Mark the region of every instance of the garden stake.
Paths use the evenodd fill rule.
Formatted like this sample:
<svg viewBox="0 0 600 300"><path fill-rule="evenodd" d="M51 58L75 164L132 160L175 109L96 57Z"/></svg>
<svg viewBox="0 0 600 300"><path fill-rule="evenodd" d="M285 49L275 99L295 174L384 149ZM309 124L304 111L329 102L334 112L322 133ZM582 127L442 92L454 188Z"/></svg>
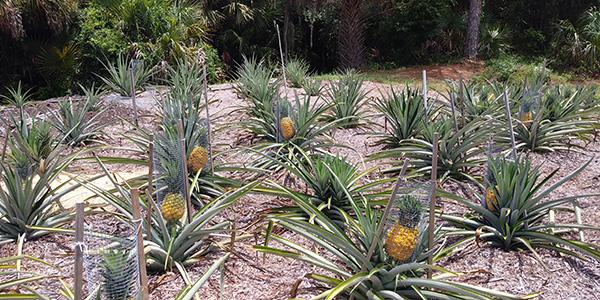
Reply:
<svg viewBox="0 0 600 300"><path fill-rule="evenodd" d="M144 251L142 231L142 220L140 214L139 192L137 188L133 188L130 190L132 202L132 215L133 219L132 221L135 226L137 233L137 239L136 237L137 244L140 278L140 286L141 300L149 300L148 289L148 282L146 268L146 263Z"/></svg>
<svg viewBox="0 0 600 300"><path fill-rule="evenodd" d="M134 75L132 67L129 69L131 88L131 96L134 114L134 122L136 126L139 126L138 121L137 107L135 97Z"/></svg>
<svg viewBox="0 0 600 300"><path fill-rule="evenodd" d="M154 135L151 133L149 143L149 168L148 179L147 192L148 196L147 205L147 240L151 242L151 230L152 218L153 200L152 198L153 190L154 156L153 154L154 150Z"/></svg>
<svg viewBox="0 0 600 300"><path fill-rule="evenodd" d="M461 127L465 126L465 113L464 96L463 83L463 79L462 72L459 72L459 101L461 112Z"/></svg>
<svg viewBox="0 0 600 300"><path fill-rule="evenodd" d="M511 115L510 106L505 88L504 87L503 94L506 110L507 118L509 126L509 132L511 141L512 153L513 159L516 160L517 159L516 146L513 128Z"/></svg>
<svg viewBox="0 0 600 300"><path fill-rule="evenodd" d="M287 84L285 70L284 56L283 55L281 39L280 32L278 24L277 25L274 21L276 27L278 39L280 56L281 61L282 65L282 72L284 83L284 88L286 96L287 98L287 88L286 90Z"/></svg>
<svg viewBox="0 0 600 300"><path fill-rule="evenodd" d="M2 164L4 164L4 161L7 148L10 131L11 130L9 125L6 126L6 127L4 143L2 152L0 160L1 165ZM2 174L3 168L0 168L0 177Z"/></svg>
<svg viewBox="0 0 600 300"><path fill-rule="evenodd" d="M438 150L438 143L439 135L436 131L433 138L433 149L432 164L431 179L432 185L429 203L429 234L428 249L431 250L433 249L433 243L435 216L436 197L437 181L437 172ZM433 253L430 253L428 257L428 264L431 265L433 264ZM428 269L428 278L432 278L432 269Z"/></svg>
<svg viewBox="0 0 600 300"><path fill-rule="evenodd" d="M80 300L84 299L83 294L83 248L84 222L84 203L79 199L76 204L75 231L75 275L75 283L74 290L75 300Z"/></svg>
<svg viewBox="0 0 600 300"><path fill-rule="evenodd" d="M212 145L212 137L210 121L209 107L208 94L207 72L206 67L206 63L203 63L203 87L205 102L206 108L205 106L207 122L208 142L209 161L211 168L211 176L214 176L213 156Z"/></svg>
<svg viewBox="0 0 600 300"><path fill-rule="evenodd" d="M457 121L455 105L455 94L452 92L450 92L451 107L453 119L455 129L458 133L459 129Z"/></svg>
<svg viewBox="0 0 600 300"><path fill-rule="evenodd" d="M423 98L424 102L425 114L427 115L428 108L427 101L427 93L428 95L427 87L426 70L422 70L423 84ZM425 118L425 122L427 122L427 118Z"/></svg>
<svg viewBox="0 0 600 300"><path fill-rule="evenodd" d="M183 166L184 177L185 185L185 195L186 199L188 216L188 222L191 222L192 218L192 213L191 209L192 207L189 188L189 182L187 168L188 168L187 161L185 145L185 137L183 133L183 124L181 118L178 121L178 128L180 140L181 141Z"/></svg>

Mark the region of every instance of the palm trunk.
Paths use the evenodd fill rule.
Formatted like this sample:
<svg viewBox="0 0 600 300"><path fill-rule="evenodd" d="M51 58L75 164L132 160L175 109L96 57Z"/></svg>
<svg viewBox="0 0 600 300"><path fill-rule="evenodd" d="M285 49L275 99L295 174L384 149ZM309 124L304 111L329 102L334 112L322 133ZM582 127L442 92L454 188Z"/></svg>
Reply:
<svg viewBox="0 0 600 300"><path fill-rule="evenodd" d="M341 66L345 68L360 69L363 63L364 43L364 34L363 27L364 19L363 0L347 0L341 1L340 20L340 27L338 33L338 52Z"/></svg>
<svg viewBox="0 0 600 300"><path fill-rule="evenodd" d="M482 4L482 0L470 0L468 19L467 30L467 34L464 55L467 58L476 58L478 54L477 52L477 48L479 40L479 30L481 18Z"/></svg>

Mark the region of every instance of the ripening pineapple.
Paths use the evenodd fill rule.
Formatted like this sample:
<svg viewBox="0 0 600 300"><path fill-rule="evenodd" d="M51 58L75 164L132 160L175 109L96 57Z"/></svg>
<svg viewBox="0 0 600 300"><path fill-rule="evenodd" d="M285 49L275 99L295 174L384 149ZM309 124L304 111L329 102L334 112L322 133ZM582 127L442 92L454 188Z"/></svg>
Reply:
<svg viewBox="0 0 600 300"><path fill-rule="evenodd" d="M532 122L533 122L533 106L534 102L524 101L523 101L520 109L520 113L519 118L522 123L529 128L530 127Z"/></svg>
<svg viewBox="0 0 600 300"><path fill-rule="evenodd" d="M487 209L493 212L495 209L494 205L498 206L498 201L496 198L496 194L494 188L498 191L498 187L496 179L490 167L488 161L488 165L486 170L485 181L486 185L485 192L485 205ZM482 204L483 206L483 201Z"/></svg>
<svg viewBox="0 0 600 300"><path fill-rule="evenodd" d="M209 155L208 151L205 147L201 146L196 146L192 151L188 159L188 165L192 170L193 172L197 172L203 169L205 166L208 160L208 155Z"/></svg>
<svg viewBox="0 0 600 300"><path fill-rule="evenodd" d="M168 192L163 199L161 207L161 213L163 217L166 221L173 222L180 220L183 215L185 211L185 200L183 194L180 192Z"/></svg>
<svg viewBox="0 0 600 300"><path fill-rule="evenodd" d="M285 117L281 119L280 124L282 135L285 139L289 139L293 137L295 135L296 129L293 120L289 117Z"/></svg>
<svg viewBox="0 0 600 300"><path fill-rule="evenodd" d="M390 228L387 233L385 243L385 252L391 257L400 261L405 261L411 258L418 242L419 234L419 225L424 207L422 201L410 195L406 195L398 202L397 219Z"/></svg>
<svg viewBox="0 0 600 300"><path fill-rule="evenodd" d="M182 179L181 169L177 167L176 163L172 162L170 163L165 163L164 178L163 176L162 181L165 185L166 191L167 192L163 198L161 204L161 214L166 221L173 222L178 221L184 214L186 207L185 199L181 191L182 189Z"/></svg>
<svg viewBox="0 0 600 300"><path fill-rule="evenodd" d="M485 197L486 201L487 207L490 211L495 211L494 203L497 207L498 204L494 190L495 189L490 186L489 185L486 189ZM498 187L499 186L495 185L495 188L498 189Z"/></svg>

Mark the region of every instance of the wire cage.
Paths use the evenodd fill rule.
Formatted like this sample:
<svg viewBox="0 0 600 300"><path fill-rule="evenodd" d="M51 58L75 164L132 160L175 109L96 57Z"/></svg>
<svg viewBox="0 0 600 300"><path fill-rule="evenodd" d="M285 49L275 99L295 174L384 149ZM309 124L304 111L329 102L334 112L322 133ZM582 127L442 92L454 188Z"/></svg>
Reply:
<svg viewBox="0 0 600 300"><path fill-rule="evenodd" d="M106 300L121 300L138 299L140 295L140 278L138 250L136 238L141 226L131 226L127 224L121 223L117 226L116 232L110 233L103 232L98 228L94 228L90 225L86 225L84 233L83 252L84 263L89 299Z"/></svg>
<svg viewBox="0 0 600 300"><path fill-rule="evenodd" d="M187 210L186 197L186 186L185 169L186 163L183 158L183 150L180 137L175 133L164 132L156 136L153 157L153 161L155 197L159 209L163 218L167 221L176 221L181 220Z"/></svg>
<svg viewBox="0 0 600 300"><path fill-rule="evenodd" d="M392 207L386 221L386 228L384 236L385 240L385 250L389 259L398 262L411 262L417 260L422 252L427 248L427 228L428 228L425 211L429 204L432 183L427 181L417 181L415 182L404 182L399 189L395 199L392 203Z"/></svg>

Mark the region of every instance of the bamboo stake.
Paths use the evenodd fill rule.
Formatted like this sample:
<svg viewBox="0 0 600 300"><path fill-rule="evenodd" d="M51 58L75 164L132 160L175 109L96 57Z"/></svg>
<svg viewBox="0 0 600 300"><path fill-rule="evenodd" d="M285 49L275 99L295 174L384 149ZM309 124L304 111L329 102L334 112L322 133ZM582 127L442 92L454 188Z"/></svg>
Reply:
<svg viewBox="0 0 600 300"><path fill-rule="evenodd" d="M150 135L149 148L149 166L148 181L147 190L148 194L147 203L147 229L146 227L147 235L147 240L150 241L151 239L152 209L153 211L153 200L152 196L153 192L153 186L154 164L154 134Z"/></svg>
<svg viewBox="0 0 600 300"><path fill-rule="evenodd" d="M450 92L451 108L451 110L453 118L454 126L457 133L459 131L459 127L457 121L455 105L455 96L454 92Z"/></svg>
<svg viewBox="0 0 600 300"><path fill-rule="evenodd" d="M83 296L83 251L84 223L84 203L79 199L76 204L75 232L75 281L74 292L76 300L80 300L84 299Z"/></svg>
<svg viewBox="0 0 600 300"><path fill-rule="evenodd" d="M182 151L183 169L184 174L185 190L185 194L187 206L188 218L188 222L191 222L192 218L192 207L189 188L189 183L188 174L187 167L188 169L187 161L185 143L185 137L183 131L183 124L181 118L178 121L178 130L180 138Z"/></svg>
<svg viewBox="0 0 600 300"><path fill-rule="evenodd" d="M464 98L463 77L462 72L459 72L459 103L461 111L461 129L464 125L465 127L465 111Z"/></svg>
<svg viewBox="0 0 600 300"><path fill-rule="evenodd" d="M431 179L432 185L429 204L429 230L428 249L431 250L433 249L434 237L435 213L436 200L437 178L437 171L438 149L438 145L439 135L436 131L433 138L433 149L432 162ZM428 257L428 264L431 265L433 264L433 253L430 253ZM428 268L428 278L432 278L432 270Z"/></svg>
<svg viewBox="0 0 600 300"><path fill-rule="evenodd" d="M422 70L423 86L423 97L425 109L426 116L428 111L427 94L428 96L427 83L426 70ZM427 121L427 118L424 119Z"/></svg>
<svg viewBox="0 0 600 300"><path fill-rule="evenodd" d="M208 142L209 161L211 168L211 176L214 176L213 153L212 146L212 136L210 120L209 108L208 93L207 72L206 67L206 63L203 63L203 87L205 102L205 106L207 122Z"/></svg>
<svg viewBox="0 0 600 300"><path fill-rule="evenodd" d="M134 122L136 126L139 126L138 121L137 105L136 104L135 93L134 76L133 69L131 68L129 68L130 81L131 85L131 96L134 114Z"/></svg>
<svg viewBox="0 0 600 300"><path fill-rule="evenodd" d="M4 144L2 150L1 158L0 159L0 163L4 164L4 161L8 144L9 140L10 130L11 132L11 128L8 124L6 127L4 142ZM0 167L0 177L2 174L3 170L4 169Z"/></svg>
<svg viewBox="0 0 600 300"><path fill-rule="evenodd" d="M279 45L279 49L282 66L282 70L284 83L284 88L286 96L287 96L287 84L285 70L284 56L283 55L281 40L280 32L278 24L277 25L274 21L276 27Z"/></svg>
<svg viewBox="0 0 600 300"><path fill-rule="evenodd" d="M132 206L132 210L133 224L135 224L137 233L137 245L139 266L140 278L140 292L143 300L149 300L148 289L148 283L146 267L146 263L143 244L142 227L141 229L142 220L140 214L139 192L137 188L133 188L129 191L131 192Z"/></svg>
<svg viewBox="0 0 600 300"><path fill-rule="evenodd" d="M514 134L512 123L511 113L510 106L508 99L507 92L506 94L506 90L504 87L503 94L504 100L506 108L506 113L509 126L509 131L511 142L513 160L517 160L516 145Z"/></svg>

